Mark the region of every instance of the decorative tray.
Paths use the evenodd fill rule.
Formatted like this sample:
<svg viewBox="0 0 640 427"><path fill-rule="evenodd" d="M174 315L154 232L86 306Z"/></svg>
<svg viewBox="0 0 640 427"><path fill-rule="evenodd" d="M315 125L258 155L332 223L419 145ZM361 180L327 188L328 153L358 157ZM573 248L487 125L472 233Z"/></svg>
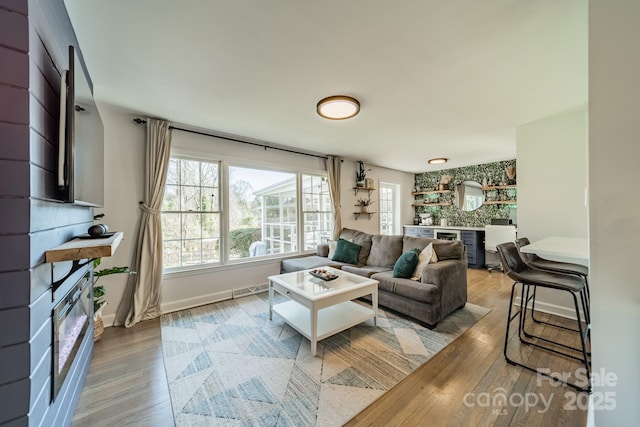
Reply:
<svg viewBox="0 0 640 427"><path fill-rule="evenodd" d="M338 278L339 276L331 272L326 270L316 269L317 270L312 270L308 273L312 276L325 281L330 281Z"/></svg>

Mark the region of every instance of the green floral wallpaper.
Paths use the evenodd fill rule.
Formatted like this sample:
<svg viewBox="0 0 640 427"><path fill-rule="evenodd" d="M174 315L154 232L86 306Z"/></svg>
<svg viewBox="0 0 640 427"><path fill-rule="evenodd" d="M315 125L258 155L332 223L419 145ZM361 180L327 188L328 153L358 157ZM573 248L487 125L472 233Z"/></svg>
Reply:
<svg viewBox="0 0 640 427"><path fill-rule="evenodd" d="M515 180L511 180L507 177L506 167L516 167L516 160L511 160L431 172L420 173L415 175L415 191L428 191L437 189L443 176L451 176L450 188L464 181L475 181L485 186L492 186L510 184L515 184ZM505 203L503 204L484 204L479 208L471 212L462 211L453 205L447 206L419 206L415 207L416 216L428 212L432 214L434 225L439 225L442 218L446 218L449 226L461 226L482 227L490 223L492 218L508 218L510 209L518 205ZM517 188L484 191L485 200L502 201L517 200ZM441 202L451 202L453 198L453 193L419 195L414 196L417 204L423 201L430 203Z"/></svg>

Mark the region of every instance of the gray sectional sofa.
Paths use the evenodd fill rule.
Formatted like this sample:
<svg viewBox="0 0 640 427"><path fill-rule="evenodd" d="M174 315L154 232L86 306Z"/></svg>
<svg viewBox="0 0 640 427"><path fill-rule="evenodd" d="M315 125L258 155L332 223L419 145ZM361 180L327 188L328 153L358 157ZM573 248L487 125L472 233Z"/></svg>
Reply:
<svg viewBox="0 0 640 427"><path fill-rule="evenodd" d="M292 272L324 266L330 266L352 273L373 278L379 281L378 292L379 304L392 310L416 319L430 328L435 327L439 321L454 311L464 306L467 300L467 260L466 247L459 241L448 241L417 237L403 236L373 235L359 231L345 228L340 232L340 238L361 245L357 265L336 261L328 258L329 248L327 244L319 245L315 255L281 260L281 273ZM402 254L414 248L421 251L432 242L439 262L427 264L422 271L422 275L419 281L406 278L393 277L393 269L396 262Z"/></svg>

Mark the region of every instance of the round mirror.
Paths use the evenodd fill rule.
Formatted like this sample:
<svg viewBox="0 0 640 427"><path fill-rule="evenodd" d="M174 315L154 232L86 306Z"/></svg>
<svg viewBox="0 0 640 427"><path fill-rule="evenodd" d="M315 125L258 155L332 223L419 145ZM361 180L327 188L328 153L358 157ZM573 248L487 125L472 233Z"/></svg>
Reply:
<svg viewBox="0 0 640 427"><path fill-rule="evenodd" d="M459 209L463 211L472 211L477 209L484 203L484 193L481 184L473 181L466 181L455 185L454 204Z"/></svg>

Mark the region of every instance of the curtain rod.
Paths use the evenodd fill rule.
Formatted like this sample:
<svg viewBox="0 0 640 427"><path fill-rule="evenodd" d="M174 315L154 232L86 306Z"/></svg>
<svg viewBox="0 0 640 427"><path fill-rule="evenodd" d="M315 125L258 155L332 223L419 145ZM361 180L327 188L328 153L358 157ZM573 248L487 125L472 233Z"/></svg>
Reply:
<svg viewBox="0 0 640 427"><path fill-rule="evenodd" d="M291 153L319 158L327 160L326 156L312 154L293 150L279 147L271 146L254 142L238 139L226 136L218 135L212 133L208 133L200 131L193 130L170 125L169 128L199 135L218 138L230 141L235 142L261 147L265 149L265 150L269 149L278 150ZM137 124L147 124L146 120L139 118L134 118L133 121Z"/></svg>

